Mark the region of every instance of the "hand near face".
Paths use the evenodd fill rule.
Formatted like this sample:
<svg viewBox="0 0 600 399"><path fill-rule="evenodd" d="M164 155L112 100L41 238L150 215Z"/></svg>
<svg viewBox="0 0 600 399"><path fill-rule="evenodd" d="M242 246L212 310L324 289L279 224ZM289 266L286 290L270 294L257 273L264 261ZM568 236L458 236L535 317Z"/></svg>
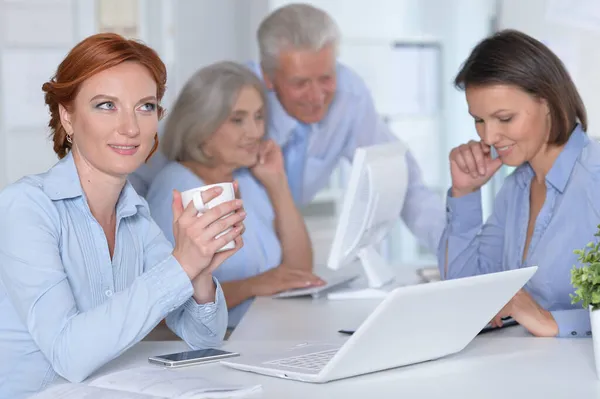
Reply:
<svg viewBox="0 0 600 399"><path fill-rule="evenodd" d="M460 197L475 191L485 184L496 172L502 165L501 158L491 159L491 147L479 141L470 141L469 143L458 146L451 151L449 156L452 182L452 197Z"/></svg>
<svg viewBox="0 0 600 399"><path fill-rule="evenodd" d="M521 289L504 307L491 322L493 327L498 327L502 326L502 318L510 316L535 336L544 337L553 337L559 334L558 327L551 313L539 306L536 302L525 290Z"/></svg>
<svg viewBox="0 0 600 399"><path fill-rule="evenodd" d="M264 185L268 187L279 183L286 178L282 152L279 146L272 140L265 140L261 145L258 156L258 162L250 169L253 175Z"/></svg>

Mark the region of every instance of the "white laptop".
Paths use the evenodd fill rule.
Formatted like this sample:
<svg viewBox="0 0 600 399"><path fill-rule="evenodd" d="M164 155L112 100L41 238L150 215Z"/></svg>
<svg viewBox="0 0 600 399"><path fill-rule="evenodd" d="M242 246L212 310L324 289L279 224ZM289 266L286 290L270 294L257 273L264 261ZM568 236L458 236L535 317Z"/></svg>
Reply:
<svg viewBox="0 0 600 399"><path fill-rule="evenodd" d="M320 383L417 363L435 359L459 352L469 344L472 340L535 273L537 266L471 277L396 288L385 298L344 344L312 344L264 356L242 356L221 361L225 365L237 369L283 378L308 382Z"/></svg>

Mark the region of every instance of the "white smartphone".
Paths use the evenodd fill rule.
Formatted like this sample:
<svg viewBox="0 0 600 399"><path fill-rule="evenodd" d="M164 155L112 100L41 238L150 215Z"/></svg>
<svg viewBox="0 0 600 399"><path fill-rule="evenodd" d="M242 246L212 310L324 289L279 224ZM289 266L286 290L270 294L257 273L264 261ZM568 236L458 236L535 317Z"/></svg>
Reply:
<svg viewBox="0 0 600 399"><path fill-rule="evenodd" d="M171 368L193 365L212 362L231 357L239 356L239 353L226 351L218 349L204 349L200 350L190 351L164 355L154 356L148 359L149 363Z"/></svg>

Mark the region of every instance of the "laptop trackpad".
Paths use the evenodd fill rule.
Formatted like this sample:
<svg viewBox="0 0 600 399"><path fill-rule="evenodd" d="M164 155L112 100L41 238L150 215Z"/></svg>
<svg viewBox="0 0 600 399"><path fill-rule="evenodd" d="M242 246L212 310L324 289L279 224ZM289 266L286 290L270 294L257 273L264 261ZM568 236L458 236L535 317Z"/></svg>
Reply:
<svg viewBox="0 0 600 399"><path fill-rule="evenodd" d="M236 364L252 366L260 368L277 369L295 369L299 372L307 372L318 373L337 352L341 348L341 344L328 344L305 344L295 345L287 349L263 355L259 355L241 356L234 359L227 359L226 364Z"/></svg>

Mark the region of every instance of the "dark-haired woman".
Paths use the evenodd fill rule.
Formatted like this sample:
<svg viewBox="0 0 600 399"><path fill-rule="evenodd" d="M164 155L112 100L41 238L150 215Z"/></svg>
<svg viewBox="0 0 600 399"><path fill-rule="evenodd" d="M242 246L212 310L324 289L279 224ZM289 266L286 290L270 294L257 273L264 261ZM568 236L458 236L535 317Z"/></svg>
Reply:
<svg viewBox="0 0 600 399"><path fill-rule="evenodd" d="M484 40L476 46L455 79L456 86L465 90L468 107L480 139L471 141L453 149L450 154L452 185L447 198L448 222L438 252L440 271L445 278L456 278L538 265L537 273L492 320L493 325L500 326L502 317L511 316L535 336L585 337L590 335L589 313L579 305L571 304L570 268L578 262L572 250L583 247L592 240L600 220L600 144L588 137L586 111L575 86L561 61L542 43L520 32L510 30L500 32ZM506 180L495 200L491 216L483 223L480 189L503 164L517 168Z"/></svg>

